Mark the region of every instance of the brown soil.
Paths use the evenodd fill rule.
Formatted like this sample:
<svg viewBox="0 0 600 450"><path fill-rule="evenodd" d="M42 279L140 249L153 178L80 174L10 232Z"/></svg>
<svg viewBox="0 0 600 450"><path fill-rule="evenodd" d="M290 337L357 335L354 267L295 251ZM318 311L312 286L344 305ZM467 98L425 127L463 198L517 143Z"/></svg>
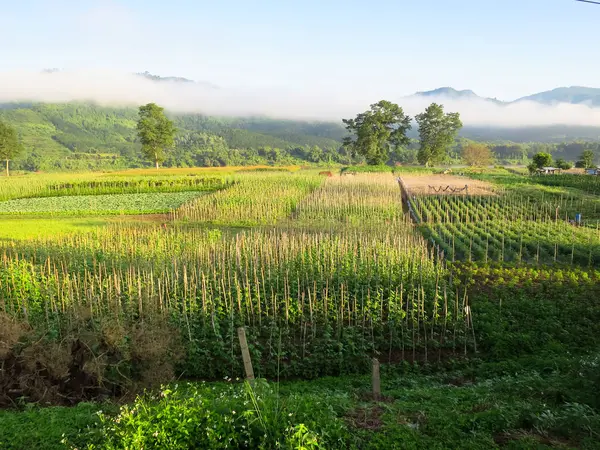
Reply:
<svg viewBox="0 0 600 450"><path fill-rule="evenodd" d="M490 183L452 175L421 175L409 174L400 176L407 187L412 194L419 195L435 194L436 195L464 195L465 191L453 194L452 189L460 189L468 185L468 195L495 195L493 187ZM438 190L442 188L442 192L435 192L430 186ZM448 185L450 189L443 191Z"/></svg>
<svg viewBox="0 0 600 450"><path fill-rule="evenodd" d="M522 430L518 430L516 431L499 433L493 437L495 442L500 448L510 445L511 442L520 440L526 438L530 438L538 442L539 444L555 448L575 448L579 447L575 443L568 440L548 435L547 437L530 431Z"/></svg>
<svg viewBox="0 0 600 450"><path fill-rule="evenodd" d="M380 429L383 424L382 417L385 411L381 406L367 406L363 407L360 407L350 411L346 415L346 420L352 427L360 429L372 430L375 431Z"/></svg>

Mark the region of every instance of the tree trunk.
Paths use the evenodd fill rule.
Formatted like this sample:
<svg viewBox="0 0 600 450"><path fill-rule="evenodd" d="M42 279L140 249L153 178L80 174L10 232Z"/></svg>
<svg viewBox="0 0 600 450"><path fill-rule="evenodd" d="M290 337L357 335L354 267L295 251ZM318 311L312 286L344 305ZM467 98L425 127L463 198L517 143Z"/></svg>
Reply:
<svg viewBox="0 0 600 450"><path fill-rule="evenodd" d="M6 163L6 175L8 178L9 174L9 161L7 158Z"/></svg>
<svg viewBox="0 0 600 450"><path fill-rule="evenodd" d="M158 171L159 168L159 163L157 159L155 162L155 166Z"/></svg>

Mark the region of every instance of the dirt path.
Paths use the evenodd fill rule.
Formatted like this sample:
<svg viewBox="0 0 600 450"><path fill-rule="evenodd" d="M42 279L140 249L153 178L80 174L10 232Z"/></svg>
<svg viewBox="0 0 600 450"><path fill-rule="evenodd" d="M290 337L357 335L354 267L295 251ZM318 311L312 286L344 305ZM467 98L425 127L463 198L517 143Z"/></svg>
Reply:
<svg viewBox="0 0 600 450"><path fill-rule="evenodd" d="M419 195L434 194L439 195L446 194L450 195L453 194L452 189L459 189L468 186L468 193L471 195L495 195L493 185L489 183L464 177L460 177L452 175L422 175L408 174L400 176L408 188L412 193ZM445 191L436 192L429 187L431 186L437 190L448 187L452 188Z"/></svg>

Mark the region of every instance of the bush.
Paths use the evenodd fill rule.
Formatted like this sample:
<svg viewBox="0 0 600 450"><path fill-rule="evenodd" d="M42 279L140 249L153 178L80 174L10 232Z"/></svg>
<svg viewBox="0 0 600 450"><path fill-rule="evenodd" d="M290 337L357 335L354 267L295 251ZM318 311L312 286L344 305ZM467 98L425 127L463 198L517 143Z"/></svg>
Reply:
<svg viewBox="0 0 600 450"><path fill-rule="evenodd" d="M345 395L329 396L325 399L314 394L279 396L275 389L263 379L252 383L220 385L202 383L163 387L158 394L147 394L138 398L131 406L123 406L117 416L100 414L101 427L88 430L88 449L100 448L97 444L108 450L134 448L155 449L233 449L298 449L344 448L341 444L349 438L345 423L337 417L349 403Z"/></svg>
<svg viewBox="0 0 600 450"><path fill-rule="evenodd" d="M563 170L568 170L572 168L573 166L574 165L570 162L565 161L565 160L561 158L556 160L556 167Z"/></svg>
<svg viewBox="0 0 600 450"><path fill-rule="evenodd" d="M349 166L341 168L341 173L353 173L351 172L360 173L390 173L393 171L393 167L385 165L360 165L358 166Z"/></svg>

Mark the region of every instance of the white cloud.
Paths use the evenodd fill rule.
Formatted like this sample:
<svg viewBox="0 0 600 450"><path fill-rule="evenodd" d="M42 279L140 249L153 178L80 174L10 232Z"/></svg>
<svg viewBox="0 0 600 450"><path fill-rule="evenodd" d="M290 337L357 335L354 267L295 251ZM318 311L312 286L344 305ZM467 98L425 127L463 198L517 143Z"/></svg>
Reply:
<svg viewBox="0 0 600 450"><path fill-rule="evenodd" d="M381 98L372 98L364 92L339 92L312 90L308 88L299 88L295 90L271 89L231 89L225 88L215 89L201 83L187 83L155 82L138 76L106 71L75 71L52 73L16 72L0 73L0 102L25 101L53 102L92 101L102 105L123 106L135 106L149 102L155 102L174 112L198 112L214 115L262 115L280 118L329 120L338 121L343 117L350 117L368 108L369 104L377 102ZM531 102L524 102L503 106L482 100L460 100L445 98L395 98L389 95L388 100L397 102L412 116L422 111L433 101L443 103L446 111L458 111L466 125L512 126L545 125L557 124L589 126L600 125L600 109L581 105L560 104L551 107Z"/></svg>

